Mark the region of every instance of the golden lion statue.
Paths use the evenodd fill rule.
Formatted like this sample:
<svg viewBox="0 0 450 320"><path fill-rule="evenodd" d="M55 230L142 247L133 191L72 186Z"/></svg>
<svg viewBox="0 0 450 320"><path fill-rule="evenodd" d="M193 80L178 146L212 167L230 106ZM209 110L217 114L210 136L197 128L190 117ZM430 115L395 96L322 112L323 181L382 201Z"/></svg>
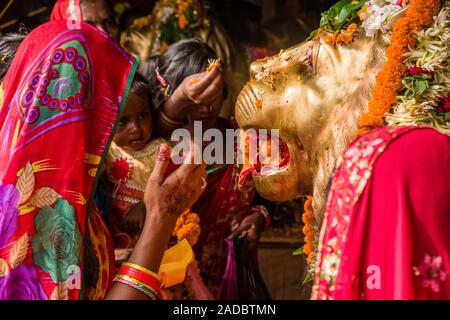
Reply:
<svg viewBox="0 0 450 320"><path fill-rule="evenodd" d="M346 30L331 32L319 29L319 35L314 40L306 41L277 55L252 63L250 70L251 81L242 89L235 106L235 113L238 124L243 130L264 128L280 130L280 138L287 146L289 161L288 165L266 175L256 171L252 173L256 188L262 196L273 201L285 201L309 194L314 194L313 207L315 214L316 224L320 226L322 213L325 205L327 185L340 157L356 136L360 116L368 111L368 104L376 83L376 76L383 68L386 62L386 50L391 43L392 25L405 14L407 4L404 0L402 9L393 13L373 35L367 36L361 26L357 29L351 26ZM388 124L413 124L421 119L433 125L442 132L450 134L448 114L436 116L432 111L407 111L414 106L408 102L398 102L385 117ZM415 34L423 38L443 35L440 44L444 59L448 58L449 44L448 13L448 1L430 28ZM448 95L450 82L448 67L441 72L440 92ZM410 54L404 58L409 59L422 54L419 50ZM335 35L342 38L340 44Z"/></svg>

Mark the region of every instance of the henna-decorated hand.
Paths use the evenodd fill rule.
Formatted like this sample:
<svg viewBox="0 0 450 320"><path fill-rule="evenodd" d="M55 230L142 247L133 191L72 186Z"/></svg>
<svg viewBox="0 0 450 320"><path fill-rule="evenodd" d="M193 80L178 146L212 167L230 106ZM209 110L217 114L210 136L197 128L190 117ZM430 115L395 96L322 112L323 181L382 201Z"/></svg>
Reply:
<svg viewBox="0 0 450 320"><path fill-rule="evenodd" d="M198 148L193 144L193 151L186 156L190 160L190 164L184 163L166 178L165 175L170 159L170 149L166 144L162 144L159 149L157 158L154 169L148 181L144 196L144 202L147 209L147 218L157 219L155 221L169 221L174 224L179 215L189 208L195 203L202 192L203 178L206 178L206 164L194 164L194 152L199 152Z"/></svg>

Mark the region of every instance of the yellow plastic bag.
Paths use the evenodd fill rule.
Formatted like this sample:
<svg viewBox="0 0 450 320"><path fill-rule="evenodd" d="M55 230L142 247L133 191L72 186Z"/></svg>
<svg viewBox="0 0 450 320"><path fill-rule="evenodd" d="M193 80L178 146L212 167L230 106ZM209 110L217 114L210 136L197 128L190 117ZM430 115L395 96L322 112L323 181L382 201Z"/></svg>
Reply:
<svg viewBox="0 0 450 320"><path fill-rule="evenodd" d="M170 287L184 282L188 265L194 261L194 254L192 248L186 238L169 249L165 251L158 273L162 280L161 286L164 288Z"/></svg>

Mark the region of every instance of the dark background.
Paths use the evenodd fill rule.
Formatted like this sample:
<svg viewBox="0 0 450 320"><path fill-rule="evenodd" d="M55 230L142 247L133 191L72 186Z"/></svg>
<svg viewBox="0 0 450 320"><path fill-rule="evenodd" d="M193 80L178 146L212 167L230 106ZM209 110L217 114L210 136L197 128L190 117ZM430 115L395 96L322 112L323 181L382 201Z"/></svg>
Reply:
<svg viewBox="0 0 450 320"><path fill-rule="evenodd" d="M327 10L336 0L330 0L218 0L208 1L212 13L224 26L234 41L260 47L265 47L275 50L288 47L301 41L307 37L311 31L317 28L320 18L320 12ZM18 30L21 23L30 29L48 21L55 0L0 0L0 35ZM155 0L128 0L127 2L143 15L150 13ZM112 5L126 1L116 0L108 0Z"/></svg>

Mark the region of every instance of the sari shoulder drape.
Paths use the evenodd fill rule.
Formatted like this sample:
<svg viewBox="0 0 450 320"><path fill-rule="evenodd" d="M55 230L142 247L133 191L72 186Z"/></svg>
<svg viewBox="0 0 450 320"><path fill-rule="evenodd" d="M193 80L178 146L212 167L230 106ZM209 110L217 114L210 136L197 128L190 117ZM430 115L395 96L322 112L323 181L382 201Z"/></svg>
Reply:
<svg viewBox="0 0 450 320"><path fill-rule="evenodd" d="M0 299L75 299L93 296L100 298L105 293L112 274L108 255L110 243L107 232L95 212L93 197L98 178L117 120L126 100L137 62L102 32L84 23L77 29L68 28L66 21L52 21L44 24L37 28L23 41L3 82L3 101L0 110ZM93 253L98 266L90 284L96 288L99 281L101 287L95 295L90 294L85 272L95 265L87 265L86 255L89 250ZM89 230L100 230L102 234L89 234Z"/></svg>

